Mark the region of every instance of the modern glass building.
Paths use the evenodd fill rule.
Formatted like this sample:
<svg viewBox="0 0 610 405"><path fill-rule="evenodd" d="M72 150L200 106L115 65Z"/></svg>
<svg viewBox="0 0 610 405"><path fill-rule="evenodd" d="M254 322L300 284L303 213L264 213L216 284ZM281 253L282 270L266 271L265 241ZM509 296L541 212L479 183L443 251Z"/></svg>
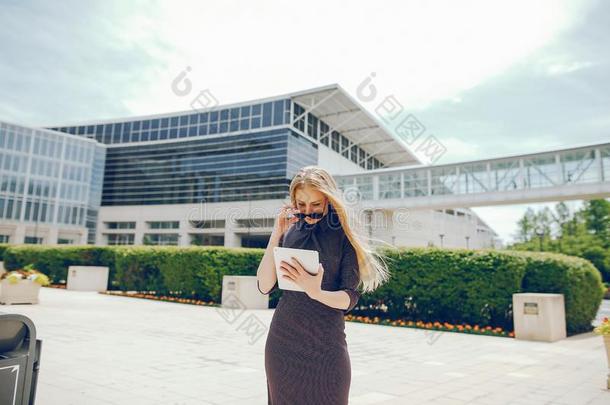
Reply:
<svg viewBox="0 0 610 405"><path fill-rule="evenodd" d="M340 187L344 185L340 175L364 173L376 169L415 165L420 163L403 142L387 131L383 125L337 84L253 101L166 114L49 126L44 130L28 130L47 136L64 145L75 143L85 145L100 152L85 154L81 162L72 158L73 151L62 152L64 146L49 151L63 176L57 185L59 197L54 206L55 218L64 219L86 226L89 233L87 242L103 245L130 244L266 246L278 207L287 201L290 181L301 166L320 165L338 177ZM23 221L35 210L40 223L42 206L32 205ZM470 220L461 227L481 228L481 222ZM389 234L388 242L400 244L403 239ZM24 194L21 204L37 204ZM421 223L435 222L430 213ZM82 170L72 173L73 164L80 165ZM48 174L53 172L42 168L42 173ZM361 189L369 186L357 183ZM428 242L422 238L421 246Z"/></svg>
<svg viewBox="0 0 610 405"><path fill-rule="evenodd" d="M0 127L0 243L38 243L81 244L95 242L97 221L101 195L106 146L89 139L71 136L58 132L41 129L34 129L1 122Z"/></svg>
<svg viewBox="0 0 610 405"><path fill-rule="evenodd" d="M335 86L271 99L215 108L208 111L178 113L57 127L50 129L96 140L109 146L104 181L103 205L134 205L196 203L204 200L208 203L251 200L280 199L286 195L289 182L297 169L303 166L318 163L318 150L321 145L335 153L337 158L353 163L361 169L374 169L384 167L384 158L376 155L371 146L367 147L360 144L364 128L372 135L381 128L369 117L358 117L363 111L346 95ZM323 104L327 108L334 105L334 109L319 115L299 98L319 95L330 96ZM404 147L400 148L410 162L417 162ZM362 128L352 126L359 123L366 126ZM387 133L387 140L393 140Z"/></svg>

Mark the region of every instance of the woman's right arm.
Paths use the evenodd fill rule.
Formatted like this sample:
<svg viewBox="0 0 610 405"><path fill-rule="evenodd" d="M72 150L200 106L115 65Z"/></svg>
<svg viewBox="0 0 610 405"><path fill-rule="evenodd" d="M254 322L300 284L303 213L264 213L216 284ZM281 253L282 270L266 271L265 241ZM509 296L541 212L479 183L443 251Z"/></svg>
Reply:
<svg viewBox="0 0 610 405"><path fill-rule="evenodd" d="M275 268L275 264L273 251L274 247L281 245L281 241L285 232L293 223L298 221L298 217L287 218L287 214L297 211L286 204L280 211L276 219L274 229L272 232L270 239L257 271L257 282L258 288L261 293L266 295L269 294L276 289L277 279Z"/></svg>

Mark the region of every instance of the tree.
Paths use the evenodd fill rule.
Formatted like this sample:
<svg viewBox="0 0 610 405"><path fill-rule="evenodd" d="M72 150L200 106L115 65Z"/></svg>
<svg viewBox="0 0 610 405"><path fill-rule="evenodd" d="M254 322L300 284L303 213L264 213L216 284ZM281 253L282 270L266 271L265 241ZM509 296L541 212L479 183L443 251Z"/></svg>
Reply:
<svg viewBox="0 0 610 405"><path fill-rule="evenodd" d="M519 220L517 224L518 228L517 235L517 239L523 242L527 242L531 239L534 234L535 222L535 214L534 210L530 207L528 207L523 217Z"/></svg>
<svg viewBox="0 0 610 405"><path fill-rule="evenodd" d="M556 223L558 227L558 232L560 236L564 235L565 233L569 233L567 228L572 216L569 208L565 202L559 202L555 207L555 213L553 216Z"/></svg>
<svg viewBox="0 0 610 405"><path fill-rule="evenodd" d="M603 200L591 200L586 203L583 212L587 229L591 233L602 238L604 242L604 246L608 247L608 239L610 228L610 202Z"/></svg>
<svg viewBox="0 0 610 405"><path fill-rule="evenodd" d="M537 230L542 230L545 236L551 236L553 217L551 211L548 207L544 207L542 210L535 214L534 219L535 217L535 226Z"/></svg>
<svg viewBox="0 0 610 405"><path fill-rule="evenodd" d="M517 236L519 241L507 247L510 249L536 251L540 250L542 245L544 249L584 258L592 262L601 273L604 280L610 282L610 202L606 200L592 200L585 203L582 208L571 214L566 204L560 202L555 208L555 212L545 208L536 212L529 207L517 224L518 228ZM536 238L535 229L544 230L544 240ZM553 236L550 232L551 224L558 226L558 231Z"/></svg>

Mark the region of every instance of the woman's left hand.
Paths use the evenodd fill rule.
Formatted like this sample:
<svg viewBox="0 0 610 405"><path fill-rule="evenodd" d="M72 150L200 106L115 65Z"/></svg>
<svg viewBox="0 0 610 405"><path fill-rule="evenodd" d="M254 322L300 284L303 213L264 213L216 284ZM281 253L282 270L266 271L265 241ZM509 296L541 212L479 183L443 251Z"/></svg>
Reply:
<svg viewBox="0 0 610 405"><path fill-rule="evenodd" d="M310 298L314 298L318 296L321 290L322 279L324 270L322 264L319 265L317 274L313 275L306 270L304 268L296 257L292 257L292 264L282 261L280 265L281 269L284 274L281 276L300 286L307 294Z"/></svg>

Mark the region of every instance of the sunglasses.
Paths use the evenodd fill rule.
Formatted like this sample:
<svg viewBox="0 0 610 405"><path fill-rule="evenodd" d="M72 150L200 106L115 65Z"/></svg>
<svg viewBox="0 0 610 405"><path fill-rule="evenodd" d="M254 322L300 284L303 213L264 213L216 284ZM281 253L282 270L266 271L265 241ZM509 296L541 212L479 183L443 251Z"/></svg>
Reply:
<svg viewBox="0 0 610 405"><path fill-rule="evenodd" d="M305 217L309 217L313 219L318 219L323 217L324 215L324 213L312 213L308 214L300 213L294 213L294 216L298 217L300 219L304 219Z"/></svg>

